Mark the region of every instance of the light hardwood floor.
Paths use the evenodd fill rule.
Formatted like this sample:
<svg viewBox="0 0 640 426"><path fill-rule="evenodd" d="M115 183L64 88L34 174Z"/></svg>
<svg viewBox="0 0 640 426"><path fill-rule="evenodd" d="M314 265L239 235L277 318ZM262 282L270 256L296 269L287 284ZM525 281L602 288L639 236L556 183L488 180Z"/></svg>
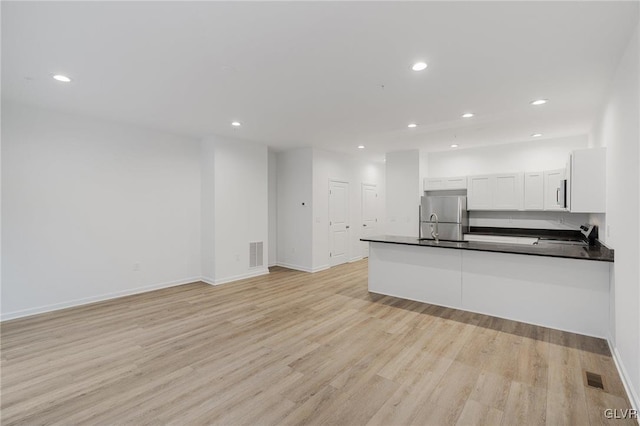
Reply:
<svg viewBox="0 0 640 426"><path fill-rule="evenodd" d="M602 415L605 408L630 408L609 351L603 340L441 307L371 294L367 290L367 260L310 274L274 267L270 275L216 287L201 282L6 322L1 324L1 424L199 424L264 425L322 424L341 425L436 425L461 424L508 425L559 425L636 424L632 421L608 420ZM605 391L585 386L584 370L604 375Z"/></svg>

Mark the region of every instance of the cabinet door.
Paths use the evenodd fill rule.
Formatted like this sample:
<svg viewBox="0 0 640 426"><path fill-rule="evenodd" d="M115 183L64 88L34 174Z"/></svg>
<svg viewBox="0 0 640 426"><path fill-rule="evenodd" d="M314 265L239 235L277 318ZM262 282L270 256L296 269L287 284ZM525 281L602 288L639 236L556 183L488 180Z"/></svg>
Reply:
<svg viewBox="0 0 640 426"><path fill-rule="evenodd" d="M605 148L597 148L595 149L587 149L577 150L572 153L571 160L571 198L570 211L584 213L604 213L606 204L605 183L606 175L605 171L606 165Z"/></svg>
<svg viewBox="0 0 640 426"><path fill-rule="evenodd" d="M450 190L467 189L467 179L466 175L461 177L430 178L425 178L423 183L425 191L442 190Z"/></svg>
<svg viewBox="0 0 640 426"><path fill-rule="evenodd" d="M493 205L493 189L495 178L494 176L469 176L467 183L467 206L468 210L491 210Z"/></svg>
<svg viewBox="0 0 640 426"><path fill-rule="evenodd" d="M444 185L446 189L452 189L450 190L459 189L466 189L467 187L467 180L466 176L461 176L463 177L450 177L445 179Z"/></svg>
<svg viewBox="0 0 640 426"><path fill-rule="evenodd" d="M524 174L524 210L544 210L544 183L543 172L530 172Z"/></svg>
<svg viewBox="0 0 640 426"><path fill-rule="evenodd" d="M544 171L544 210L567 210L561 203L559 199L560 193L560 183L565 177L565 169L557 169L559 170Z"/></svg>
<svg viewBox="0 0 640 426"><path fill-rule="evenodd" d="M424 181L424 189L425 191L434 190L440 190L445 189L445 179L443 178L425 178Z"/></svg>
<svg viewBox="0 0 640 426"><path fill-rule="evenodd" d="M514 173L510 174L501 174L495 176L495 187L493 208L497 210L522 210L523 206L523 200L522 173Z"/></svg>

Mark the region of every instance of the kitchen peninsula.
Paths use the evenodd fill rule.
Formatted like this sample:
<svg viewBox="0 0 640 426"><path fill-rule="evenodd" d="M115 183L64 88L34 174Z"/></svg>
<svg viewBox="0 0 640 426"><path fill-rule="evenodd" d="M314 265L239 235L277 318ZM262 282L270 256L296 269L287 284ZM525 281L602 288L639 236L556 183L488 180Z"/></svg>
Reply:
<svg viewBox="0 0 640 426"><path fill-rule="evenodd" d="M369 243L369 291L376 293L480 313L593 336L606 338L609 320L610 290L610 268L613 263L613 251L597 242L595 246L572 244L553 244L542 241L534 245L482 242L473 241L459 242L421 240L417 238L393 236L380 236L361 239Z"/></svg>

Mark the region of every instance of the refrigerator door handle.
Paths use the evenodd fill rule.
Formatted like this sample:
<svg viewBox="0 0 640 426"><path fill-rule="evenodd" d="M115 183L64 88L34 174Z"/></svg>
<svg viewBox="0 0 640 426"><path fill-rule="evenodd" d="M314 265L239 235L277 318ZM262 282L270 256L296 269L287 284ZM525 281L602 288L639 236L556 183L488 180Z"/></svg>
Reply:
<svg viewBox="0 0 640 426"><path fill-rule="evenodd" d="M421 204L419 204L419 215L418 213L419 221L419 239L422 239L422 235L421 231L422 227L422 213Z"/></svg>

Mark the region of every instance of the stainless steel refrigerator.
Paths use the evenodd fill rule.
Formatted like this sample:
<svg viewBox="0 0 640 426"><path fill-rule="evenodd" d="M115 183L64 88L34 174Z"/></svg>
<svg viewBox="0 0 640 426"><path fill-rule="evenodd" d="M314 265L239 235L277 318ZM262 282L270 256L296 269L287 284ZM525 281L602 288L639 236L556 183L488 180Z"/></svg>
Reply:
<svg viewBox="0 0 640 426"><path fill-rule="evenodd" d="M463 241L465 233L469 231L466 196L455 196L449 195L445 196L433 195L421 196L420 223L420 239L436 239L436 233L439 240L454 241Z"/></svg>

